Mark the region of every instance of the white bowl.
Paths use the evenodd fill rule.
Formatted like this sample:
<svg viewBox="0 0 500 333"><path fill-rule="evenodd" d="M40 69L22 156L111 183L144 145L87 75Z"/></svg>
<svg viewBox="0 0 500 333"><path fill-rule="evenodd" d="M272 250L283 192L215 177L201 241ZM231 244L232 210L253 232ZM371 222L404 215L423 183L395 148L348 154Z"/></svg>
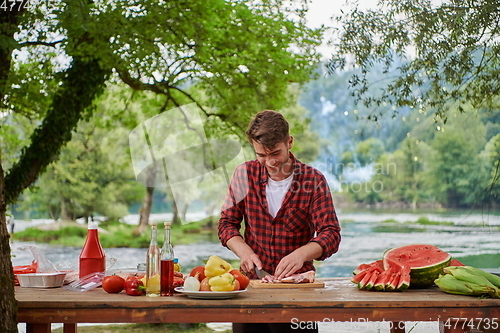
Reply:
<svg viewBox="0 0 500 333"><path fill-rule="evenodd" d="M21 287L42 288L54 288L63 286L65 276L66 276L67 272L55 272L53 273L38 273L18 274L17 277L19 281Z"/></svg>

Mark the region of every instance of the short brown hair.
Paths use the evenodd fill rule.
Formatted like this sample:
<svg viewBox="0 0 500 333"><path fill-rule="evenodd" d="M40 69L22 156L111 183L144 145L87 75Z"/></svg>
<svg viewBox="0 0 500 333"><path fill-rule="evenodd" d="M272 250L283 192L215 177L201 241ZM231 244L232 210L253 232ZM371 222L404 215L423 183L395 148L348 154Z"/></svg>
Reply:
<svg viewBox="0 0 500 333"><path fill-rule="evenodd" d="M287 141L289 137L289 125L288 123L281 113L270 110L263 110L256 115L255 117L250 123L246 132L247 137L251 144L254 141L261 144L268 149L273 149L278 143Z"/></svg>

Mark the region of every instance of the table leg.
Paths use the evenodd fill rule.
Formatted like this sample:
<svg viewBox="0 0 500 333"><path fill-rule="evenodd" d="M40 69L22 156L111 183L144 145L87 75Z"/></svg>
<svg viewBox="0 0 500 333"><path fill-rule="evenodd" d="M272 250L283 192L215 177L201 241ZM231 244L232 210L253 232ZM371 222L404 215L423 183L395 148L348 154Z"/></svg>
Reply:
<svg viewBox="0 0 500 333"><path fill-rule="evenodd" d="M29 333L50 333L51 331L51 324L49 323L40 323L36 324L32 323L27 323L26 326L26 332Z"/></svg>
<svg viewBox="0 0 500 333"><path fill-rule="evenodd" d="M77 324L75 323L64 323L63 326L63 333L77 333Z"/></svg>
<svg viewBox="0 0 500 333"><path fill-rule="evenodd" d="M405 333L405 325L400 322L392 322L392 327L391 325L390 333Z"/></svg>

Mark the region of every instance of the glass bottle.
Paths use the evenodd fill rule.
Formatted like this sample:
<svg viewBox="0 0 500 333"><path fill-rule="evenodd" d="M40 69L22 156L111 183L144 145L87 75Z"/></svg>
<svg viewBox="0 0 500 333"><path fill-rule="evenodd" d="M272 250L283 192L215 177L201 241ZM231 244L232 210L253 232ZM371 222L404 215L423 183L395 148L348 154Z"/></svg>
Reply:
<svg viewBox="0 0 500 333"><path fill-rule="evenodd" d="M97 222L92 221L88 223L88 228L87 237L79 257L79 276L80 278L93 273L104 272L106 268L106 262L105 253L103 249L99 240L98 230L98 226Z"/></svg>
<svg viewBox="0 0 500 333"><path fill-rule="evenodd" d="M152 223L151 228L151 238L149 247L147 252L146 263L146 295L152 297L160 296L160 250L158 246L157 237L157 225Z"/></svg>
<svg viewBox="0 0 500 333"><path fill-rule="evenodd" d="M161 252L161 296L173 296L174 292L174 287L173 283L174 277L174 253L170 238L171 224L170 222L164 222L165 230L165 234L163 246Z"/></svg>

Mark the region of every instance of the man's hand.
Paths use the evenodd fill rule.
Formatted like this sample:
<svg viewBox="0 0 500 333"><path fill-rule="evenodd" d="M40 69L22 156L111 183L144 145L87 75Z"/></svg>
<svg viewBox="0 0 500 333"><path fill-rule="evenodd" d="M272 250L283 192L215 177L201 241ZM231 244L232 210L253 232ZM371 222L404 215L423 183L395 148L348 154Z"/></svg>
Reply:
<svg viewBox="0 0 500 333"><path fill-rule="evenodd" d="M293 274L302 267L305 261L313 260L321 256L323 252L322 246L315 242L311 242L297 249L288 255L282 258L275 270L274 276L279 279L282 279L289 276Z"/></svg>
<svg viewBox="0 0 500 333"><path fill-rule="evenodd" d="M227 243L228 248L234 252L240 259L240 269L244 272L253 272L256 265L258 269L262 269L262 263L259 258L248 245L244 242L243 238L239 236L235 236L228 240Z"/></svg>

